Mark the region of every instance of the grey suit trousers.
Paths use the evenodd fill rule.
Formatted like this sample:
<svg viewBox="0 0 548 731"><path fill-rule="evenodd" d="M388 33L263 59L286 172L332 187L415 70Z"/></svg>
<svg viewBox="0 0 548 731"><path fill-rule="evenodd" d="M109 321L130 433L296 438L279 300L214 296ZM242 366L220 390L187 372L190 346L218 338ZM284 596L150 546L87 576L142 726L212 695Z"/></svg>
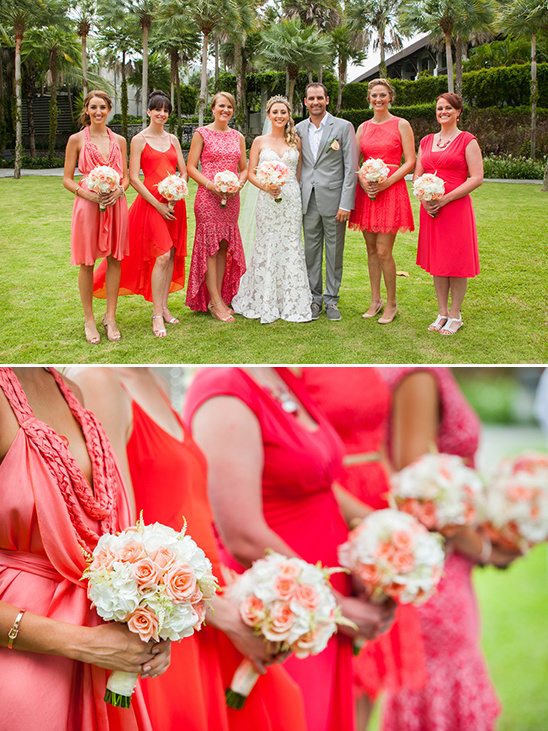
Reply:
<svg viewBox="0 0 548 731"><path fill-rule="evenodd" d="M307 211L303 218L303 225L305 245L305 255L310 287L314 303L321 305L323 300L325 305L338 303L343 269L343 257L346 227L346 222L338 222L332 214L323 216L318 207L314 190L310 198ZM324 238L325 243L326 281L322 299L323 280L322 269Z"/></svg>

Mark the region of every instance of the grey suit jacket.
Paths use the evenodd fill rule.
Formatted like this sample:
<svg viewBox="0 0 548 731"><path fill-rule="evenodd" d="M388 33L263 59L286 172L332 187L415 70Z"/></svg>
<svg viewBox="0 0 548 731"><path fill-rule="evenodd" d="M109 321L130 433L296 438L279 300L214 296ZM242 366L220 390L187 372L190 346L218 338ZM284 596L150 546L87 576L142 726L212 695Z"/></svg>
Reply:
<svg viewBox="0 0 548 731"><path fill-rule="evenodd" d="M357 180L358 161L354 128L352 124L346 120L334 117L328 112L315 163L308 142L308 119L303 120L295 128L302 140L302 155L301 186L303 214L306 213L312 190L314 189L318 208L323 214L335 216L339 208L353 210L355 206L355 192ZM332 144L339 148L333 150Z"/></svg>

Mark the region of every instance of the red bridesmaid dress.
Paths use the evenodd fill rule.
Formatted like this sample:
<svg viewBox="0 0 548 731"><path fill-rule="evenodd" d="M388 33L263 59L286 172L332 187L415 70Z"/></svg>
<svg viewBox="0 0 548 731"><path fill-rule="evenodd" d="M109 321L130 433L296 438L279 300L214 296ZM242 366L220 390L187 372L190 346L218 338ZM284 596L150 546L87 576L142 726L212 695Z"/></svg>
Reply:
<svg viewBox="0 0 548 731"><path fill-rule="evenodd" d="M338 436L312 401L302 383L285 368L275 369L318 424L318 429L311 431L307 429L245 371L240 368L205 368L198 371L186 394L185 417L190 424L195 411L208 399L218 396L233 396L247 405L259 421L263 438L264 458L262 496L264 516L269 526L303 559L312 563L319 561L326 566L338 566L337 548L346 538L348 531L332 490L333 483L340 471L343 450ZM283 665L300 686L304 699L308 731L352 731L354 724L352 685L352 642L346 635L339 633L329 641L328 646L321 654L304 659L290 657ZM350 594L350 580L345 574L334 574L331 584L344 595ZM222 548L225 563L236 570L242 571L242 567Z"/></svg>
<svg viewBox="0 0 548 731"><path fill-rule="evenodd" d="M356 188L355 208L351 213L349 227L356 230L374 232L395 233L415 230L406 181L402 179L376 195L376 199L372 201L358 184ZM400 118L394 117L382 124L376 124L371 120L365 121L360 142L362 162L370 158L380 158L390 167L389 178L400 167L403 153L399 124Z"/></svg>
<svg viewBox="0 0 548 731"><path fill-rule="evenodd" d="M206 625L198 632L178 643L172 643L171 666L164 675L141 683L154 731L305 731L300 691L281 666L272 666L266 675L260 678L242 710L227 709L224 694L242 657L224 633ZM187 532L205 552L212 563L214 573L223 585L219 554L213 529L213 519L207 496L207 465L203 454L176 414L182 428L182 439L178 440L159 426L136 401L132 399L133 429L126 449L138 512L142 510L145 522L160 522L180 531L185 517L187 521Z"/></svg>
<svg viewBox="0 0 548 731"><path fill-rule="evenodd" d="M477 235L474 213L470 194L442 206L435 219L428 215L422 206L420 210L420 224L416 264L434 276L447 277L476 277L480 272ZM425 173L433 173L445 181L445 192L450 192L465 182L469 174L465 155L467 146L475 137L468 132L461 132L445 149L432 151L434 134L428 135L421 140L421 162Z"/></svg>
<svg viewBox="0 0 548 731"><path fill-rule="evenodd" d="M151 276L157 257L175 248L174 270L169 292L173 292L184 288L187 226L185 201L181 200L175 203L174 209L175 221L166 221L155 208L138 194L129 211L129 255L123 259L121 267L121 278L119 295L139 294L152 303ZM157 184L167 176L175 173L177 165L177 153L173 144L164 152L156 150L146 140L141 159L145 187L159 201L164 200L157 190ZM106 298L105 276L106 272L106 263L102 263L97 269L94 275L94 297Z"/></svg>
<svg viewBox="0 0 548 731"><path fill-rule="evenodd" d="M380 454L384 441L391 403L390 391L376 368L368 367L343 367L333 368L309 367L302 370L302 378L311 396L329 419L345 445L344 470L338 481L344 488L375 510L388 508L386 496L389 489L389 478ZM355 683L358 693L365 693L373 700L384 688L395 690L403 687L417 689L423 687L427 678L424 651L417 610L412 605L399 605L396 614L396 620L390 631L373 641L366 642L358 657L354 658Z"/></svg>

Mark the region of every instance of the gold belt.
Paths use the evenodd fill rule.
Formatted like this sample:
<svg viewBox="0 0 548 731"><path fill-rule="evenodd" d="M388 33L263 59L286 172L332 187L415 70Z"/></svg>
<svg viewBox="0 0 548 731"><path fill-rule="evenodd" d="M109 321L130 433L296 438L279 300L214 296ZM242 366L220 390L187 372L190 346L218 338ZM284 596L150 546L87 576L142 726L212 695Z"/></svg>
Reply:
<svg viewBox="0 0 548 731"><path fill-rule="evenodd" d="M366 453L349 454L345 455L343 459L343 463L345 466L358 465L356 464L379 462L381 459L381 454L378 452L370 452Z"/></svg>

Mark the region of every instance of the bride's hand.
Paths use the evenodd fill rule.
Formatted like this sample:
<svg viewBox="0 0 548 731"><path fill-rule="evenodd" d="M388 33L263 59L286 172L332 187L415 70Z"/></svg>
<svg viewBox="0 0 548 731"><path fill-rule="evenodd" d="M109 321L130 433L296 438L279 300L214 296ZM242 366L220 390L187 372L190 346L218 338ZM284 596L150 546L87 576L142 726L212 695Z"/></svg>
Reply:
<svg viewBox="0 0 548 731"><path fill-rule="evenodd" d="M276 198L280 196L281 194L281 190L282 190L281 186L270 185L266 187L266 192L268 192L272 197Z"/></svg>

